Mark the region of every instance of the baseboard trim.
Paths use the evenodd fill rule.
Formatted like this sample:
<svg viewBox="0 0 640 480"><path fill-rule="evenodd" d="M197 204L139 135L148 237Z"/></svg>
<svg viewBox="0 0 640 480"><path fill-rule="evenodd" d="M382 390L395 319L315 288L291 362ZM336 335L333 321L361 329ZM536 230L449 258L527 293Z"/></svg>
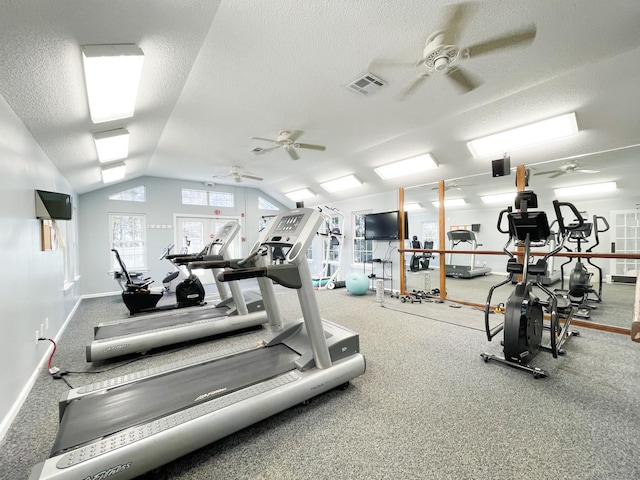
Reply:
<svg viewBox="0 0 640 480"><path fill-rule="evenodd" d="M32 389L42 369L47 362L53 348L52 344L48 342L49 344L36 368L21 391L18 397L7 414L0 423L0 442L2 442L9 429L14 421ZM57 343L59 339L65 330L80 304L82 296L77 301L53 340Z"/></svg>

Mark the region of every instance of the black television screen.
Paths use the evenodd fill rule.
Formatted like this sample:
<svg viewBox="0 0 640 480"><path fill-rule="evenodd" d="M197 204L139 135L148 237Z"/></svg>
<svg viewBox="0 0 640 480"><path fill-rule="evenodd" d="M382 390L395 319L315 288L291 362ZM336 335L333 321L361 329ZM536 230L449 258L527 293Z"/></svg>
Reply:
<svg viewBox="0 0 640 480"><path fill-rule="evenodd" d="M368 214L364 216L365 230L365 240L399 240L399 228L400 220L398 211L390 211L392 212L387 212ZM404 239L408 238L408 219L405 211L404 234Z"/></svg>
<svg viewBox="0 0 640 480"><path fill-rule="evenodd" d="M72 216L72 207L71 196L67 194L38 190L37 190L35 191L36 211L36 218L41 219L66 220L71 220Z"/></svg>

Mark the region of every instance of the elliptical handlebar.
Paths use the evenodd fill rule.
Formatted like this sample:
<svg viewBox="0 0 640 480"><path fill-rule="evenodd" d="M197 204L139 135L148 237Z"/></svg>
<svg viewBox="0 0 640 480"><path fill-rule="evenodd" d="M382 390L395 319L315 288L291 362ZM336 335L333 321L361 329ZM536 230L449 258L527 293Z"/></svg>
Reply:
<svg viewBox="0 0 640 480"><path fill-rule="evenodd" d="M553 203L554 208L559 228L559 233L563 238L566 237L567 232L572 230L576 230L583 226L584 220L582 216L575 206L569 202L559 202L558 200L554 200ZM564 219L561 212L561 207L565 206L569 207L576 216L578 223L568 226L564 225Z"/></svg>
<svg viewBox="0 0 640 480"><path fill-rule="evenodd" d="M593 219L594 229L596 233L603 233L609 230L610 226L606 218L602 216L593 215ZM600 221L604 222L605 226L605 228L603 229L599 229L598 226L598 221Z"/></svg>
<svg viewBox="0 0 640 480"><path fill-rule="evenodd" d="M512 208L510 205L508 208L501 211L500 210L499 217L497 223L497 228L499 232L507 234L511 234L510 233L509 229L505 230L502 229L501 225L504 214L507 213L507 214L512 212Z"/></svg>

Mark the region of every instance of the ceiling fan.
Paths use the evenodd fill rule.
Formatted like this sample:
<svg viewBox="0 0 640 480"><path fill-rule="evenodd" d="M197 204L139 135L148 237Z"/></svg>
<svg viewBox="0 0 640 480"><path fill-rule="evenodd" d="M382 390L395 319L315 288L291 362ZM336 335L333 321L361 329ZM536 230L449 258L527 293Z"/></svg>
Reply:
<svg viewBox="0 0 640 480"><path fill-rule="evenodd" d="M577 162L566 162L561 165L556 169L552 170L539 172L535 172L534 175L549 175L548 179L549 178L554 178L567 173L599 173L599 170L594 170L582 168Z"/></svg>
<svg viewBox="0 0 640 480"><path fill-rule="evenodd" d="M237 184L241 182L243 178L259 181L263 181L263 178L249 174L245 174L243 168L239 166L232 166L229 174L225 175L213 175L213 178L226 178L230 177L234 179Z"/></svg>
<svg viewBox="0 0 640 480"><path fill-rule="evenodd" d="M411 65L419 69L418 76L401 94L401 99L413 93L427 80L434 75L443 75L451 80L464 94L480 86L482 82L469 73L459 65L462 61L509 48L521 46L531 43L536 35L536 29L534 25L474 44L466 46L460 46L459 40L467 19L473 12L475 5L472 1L446 6L446 20L444 28L433 33L428 37L423 52L423 56L415 62L411 63L380 60L371 62L370 67L378 65Z"/></svg>
<svg viewBox="0 0 640 480"><path fill-rule="evenodd" d="M296 141L303 132L299 130L281 130L276 140L259 137L251 137L251 139L264 141L276 144L277 145L269 148L255 147L251 148L251 152L257 155L265 154L277 149L281 148L285 150L293 160L297 160L300 158L296 151L297 148L309 149L322 151L327 150L325 146L312 144L300 143Z"/></svg>
<svg viewBox="0 0 640 480"><path fill-rule="evenodd" d="M463 190L462 186L463 187L468 187L475 186L475 184L459 184L455 181L450 181L452 182L445 183L444 190L446 191L452 189ZM439 190L438 186L432 188L432 190Z"/></svg>

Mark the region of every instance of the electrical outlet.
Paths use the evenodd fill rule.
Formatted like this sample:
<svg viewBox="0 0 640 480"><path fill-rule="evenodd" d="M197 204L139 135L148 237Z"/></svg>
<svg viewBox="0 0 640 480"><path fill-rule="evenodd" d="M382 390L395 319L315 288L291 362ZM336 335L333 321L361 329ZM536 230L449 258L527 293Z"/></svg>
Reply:
<svg viewBox="0 0 640 480"><path fill-rule="evenodd" d="M45 331L48 331L49 329L49 319L47 316L45 319L45 324L44 322L45 327Z"/></svg>

